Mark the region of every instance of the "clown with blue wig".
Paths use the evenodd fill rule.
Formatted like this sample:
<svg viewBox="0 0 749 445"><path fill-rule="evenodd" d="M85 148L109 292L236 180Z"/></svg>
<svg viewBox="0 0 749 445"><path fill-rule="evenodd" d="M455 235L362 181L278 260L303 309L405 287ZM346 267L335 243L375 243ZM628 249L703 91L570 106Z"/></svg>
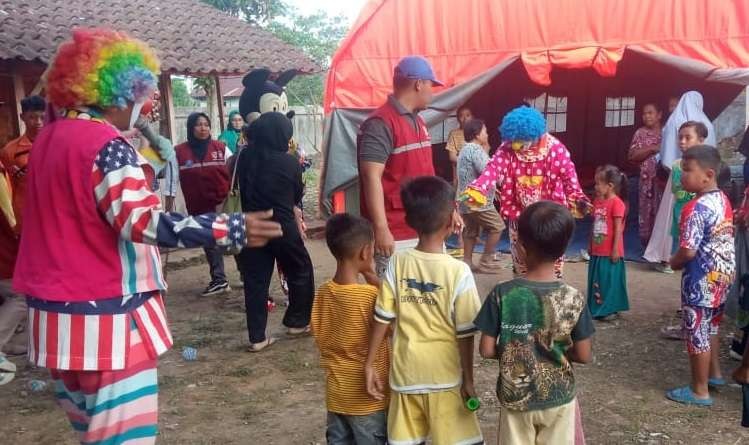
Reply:
<svg viewBox="0 0 749 445"><path fill-rule="evenodd" d="M582 217L591 207L590 201L582 190L569 152L563 143L546 131L546 122L542 114L535 109L527 106L522 106L513 110L504 117L499 129L502 139L501 145L480 176L463 191L461 198L470 206L481 206L486 204L486 197L496 184L502 217L508 221L514 275L521 276L527 272L524 255L518 248L517 221L522 211L533 203L544 200L556 202L569 208L576 217ZM561 279L563 262L563 257L556 262L556 273Z"/></svg>

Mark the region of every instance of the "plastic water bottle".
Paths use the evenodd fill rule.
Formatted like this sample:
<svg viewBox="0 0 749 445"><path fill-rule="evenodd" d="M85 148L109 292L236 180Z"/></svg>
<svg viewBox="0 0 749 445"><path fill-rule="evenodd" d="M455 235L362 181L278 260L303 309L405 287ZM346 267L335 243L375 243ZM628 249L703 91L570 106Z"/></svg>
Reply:
<svg viewBox="0 0 749 445"><path fill-rule="evenodd" d="M47 382L42 380L33 379L28 382L28 389L32 391L33 392L41 392L45 390L47 386Z"/></svg>
<svg viewBox="0 0 749 445"><path fill-rule="evenodd" d="M182 351L182 356L184 360L189 361L193 361L197 360L197 349L196 349L192 347L184 347Z"/></svg>
<svg viewBox="0 0 749 445"><path fill-rule="evenodd" d="M471 397L467 399L466 398L465 404L466 408L470 411L475 411L479 409L480 405L480 400L476 397Z"/></svg>

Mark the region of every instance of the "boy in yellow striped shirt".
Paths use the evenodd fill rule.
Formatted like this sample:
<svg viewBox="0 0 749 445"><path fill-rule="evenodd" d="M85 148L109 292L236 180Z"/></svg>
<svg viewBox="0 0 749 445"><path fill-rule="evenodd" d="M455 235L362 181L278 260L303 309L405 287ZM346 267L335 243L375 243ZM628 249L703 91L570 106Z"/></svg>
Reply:
<svg viewBox="0 0 749 445"><path fill-rule="evenodd" d="M367 393L365 381L364 366L368 350L368 337L378 291L379 280L374 272L374 236L372 226L367 220L347 214L339 214L330 218L326 226L326 239L329 249L337 261L337 269L334 277L319 287L313 306L311 320L311 329L320 351L321 363L327 374L326 401L328 411L326 436L329 445L384 445L388 442L386 429L388 396L378 400ZM390 348L388 342L383 342L377 350L373 368L380 378L386 379L388 374ZM359 274L364 277L368 284L358 284Z"/></svg>

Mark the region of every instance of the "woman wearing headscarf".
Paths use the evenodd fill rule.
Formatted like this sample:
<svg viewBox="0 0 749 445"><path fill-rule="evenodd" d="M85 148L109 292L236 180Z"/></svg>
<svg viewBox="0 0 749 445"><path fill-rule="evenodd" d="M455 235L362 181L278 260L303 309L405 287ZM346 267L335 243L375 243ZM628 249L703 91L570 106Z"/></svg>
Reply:
<svg viewBox="0 0 749 445"><path fill-rule="evenodd" d="M229 114L227 127L219 136L218 140L224 143L233 156L238 150L238 143L242 136L242 129L244 125L244 121L238 110L232 110Z"/></svg>
<svg viewBox="0 0 749 445"><path fill-rule="evenodd" d="M703 97L699 92L689 91L683 95L663 128L662 135L661 149L659 154L661 166L670 171L676 162L681 159L681 151L679 147L679 128L688 121L703 123L707 129L707 136L703 144L715 146L716 142L714 128L710 120L703 111ZM643 256L647 261L660 265L669 261L672 251L673 239L672 235L673 223L673 212L675 200L674 194L669 192L673 189L670 176L668 181L657 212L651 237ZM664 273L672 273L668 267L662 265Z"/></svg>
<svg viewBox="0 0 749 445"><path fill-rule="evenodd" d="M227 197L229 190L230 176L226 166L225 147L224 143L212 139L210 121L207 114L197 112L189 115L187 121L187 142L179 145L175 148L179 170L179 180L185 200L186 208L189 215L196 215L204 213L215 212ZM204 250L209 264L211 281L201 295L208 296L230 291L224 270L223 251L216 247L206 247Z"/></svg>
<svg viewBox="0 0 749 445"><path fill-rule="evenodd" d="M314 280L311 260L305 246L295 215L295 207L303 193L302 169L297 158L288 153L289 142L293 134L292 122L285 115L271 111L260 116L250 127L253 148L239 158L238 175L243 209L272 208L274 213L273 219L282 225L284 236L262 248L244 249L240 255L245 283L245 302L251 352L260 352L276 340L266 336L267 315L268 311L266 301L275 261L285 271L289 290L289 304L283 320L289 335L300 335L308 332L314 292Z"/></svg>

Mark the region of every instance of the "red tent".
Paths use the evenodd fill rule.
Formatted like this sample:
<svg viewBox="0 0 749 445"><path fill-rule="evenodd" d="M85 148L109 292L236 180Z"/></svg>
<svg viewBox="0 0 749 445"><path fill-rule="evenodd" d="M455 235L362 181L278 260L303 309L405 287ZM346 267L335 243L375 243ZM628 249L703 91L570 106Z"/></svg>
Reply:
<svg viewBox="0 0 749 445"><path fill-rule="evenodd" d="M356 128L370 110L382 104L391 90L392 69L404 55L419 54L429 58L445 87L439 91L431 108L424 112L436 146L440 142L442 122L460 105L466 103L494 129L504 113L523 100L529 101L546 114L550 129L568 145L582 170L605 162L624 163L627 144L639 122L639 108L648 101L666 102L670 96L695 88L704 94L707 114L714 118L749 82L749 2L745 0L465 0L458 2L447 0L370 0L333 58L326 86L324 109L329 116L323 193L326 197L356 181L355 142ZM439 162L441 150L434 149Z"/></svg>

